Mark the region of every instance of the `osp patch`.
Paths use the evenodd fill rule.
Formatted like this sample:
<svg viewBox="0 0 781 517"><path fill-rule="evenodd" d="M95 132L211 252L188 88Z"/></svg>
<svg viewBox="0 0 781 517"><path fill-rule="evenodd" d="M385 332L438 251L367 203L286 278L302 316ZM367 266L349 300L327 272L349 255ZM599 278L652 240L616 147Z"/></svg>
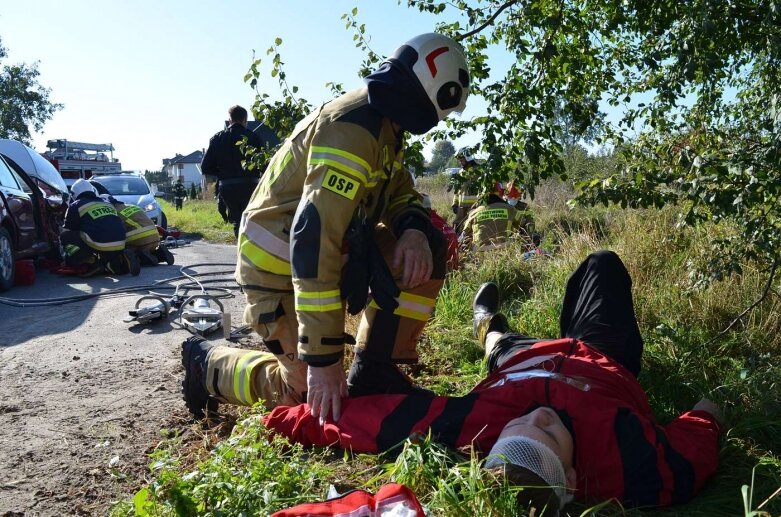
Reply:
<svg viewBox="0 0 781 517"><path fill-rule="evenodd" d="M359 188L360 184L357 180L352 179L332 169L329 169L324 178L322 184L323 188L324 188L348 199L353 200Z"/></svg>

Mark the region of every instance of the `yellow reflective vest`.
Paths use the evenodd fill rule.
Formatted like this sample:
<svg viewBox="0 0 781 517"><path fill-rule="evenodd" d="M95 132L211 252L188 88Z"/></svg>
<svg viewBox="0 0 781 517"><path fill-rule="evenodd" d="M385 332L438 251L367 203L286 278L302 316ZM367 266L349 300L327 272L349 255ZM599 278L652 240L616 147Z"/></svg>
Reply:
<svg viewBox="0 0 781 517"><path fill-rule="evenodd" d="M369 106L366 87L350 92L322 106L299 122L290 136L272 158L243 215L238 241L239 252L236 281L246 288L272 292L294 291L299 340L298 351L300 358L312 364L327 364L342 356L344 342L344 312L340 293L343 242L347 228L354 216L384 224L393 231L411 214L430 220L414 188L412 177L401 165L403 156L402 132L391 121Z"/></svg>
<svg viewBox="0 0 781 517"><path fill-rule="evenodd" d="M473 250L485 250L504 246L510 237L517 234L526 234L531 232L531 215L524 205L518 209L503 201L499 201L484 205L477 206L471 210L464 224L464 228L461 240L464 245L471 245Z"/></svg>
<svg viewBox="0 0 781 517"><path fill-rule="evenodd" d="M154 249L159 245L160 237L155 224L140 207L117 202L113 205L123 223L126 234L126 247L131 247L141 249Z"/></svg>

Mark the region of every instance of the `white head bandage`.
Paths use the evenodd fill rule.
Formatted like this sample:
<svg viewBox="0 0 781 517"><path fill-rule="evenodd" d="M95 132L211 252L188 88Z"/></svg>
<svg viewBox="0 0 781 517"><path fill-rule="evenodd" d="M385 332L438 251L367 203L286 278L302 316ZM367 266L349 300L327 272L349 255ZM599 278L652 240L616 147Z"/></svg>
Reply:
<svg viewBox="0 0 781 517"><path fill-rule="evenodd" d="M423 207L428 209L432 208L432 204L430 196L424 193L421 193L422 201L422 205Z"/></svg>
<svg viewBox="0 0 781 517"><path fill-rule="evenodd" d="M556 454L546 445L536 440L523 436L512 436L499 439L492 448L485 463L485 468L490 468L509 463L525 468L536 474L546 482L553 490L559 501L559 509L572 500L573 496L567 491L567 482L563 464Z"/></svg>

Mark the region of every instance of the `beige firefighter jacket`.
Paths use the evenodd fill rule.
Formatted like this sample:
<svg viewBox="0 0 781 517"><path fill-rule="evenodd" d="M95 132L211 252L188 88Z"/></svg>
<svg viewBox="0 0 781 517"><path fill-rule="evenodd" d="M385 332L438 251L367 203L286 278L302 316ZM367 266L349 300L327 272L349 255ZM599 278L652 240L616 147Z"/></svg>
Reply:
<svg viewBox="0 0 781 517"><path fill-rule="evenodd" d="M518 208L514 207L503 201L499 201L477 206L471 210L464 224L464 228L460 241L466 246L471 246L473 250L483 250L504 246L508 239L514 235L520 234L525 235L531 231L531 215L525 208L525 204L521 203Z"/></svg>
<svg viewBox="0 0 781 517"><path fill-rule="evenodd" d="M112 203L125 227L126 237L126 247L130 247L147 250L153 250L159 245L160 237L155 224L145 213L141 208L135 205L127 205L120 202Z"/></svg>
<svg viewBox="0 0 781 517"><path fill-rule="evenodd" d="M342 357L344 342L344 312L340 292L343 242L346 231L354 215L384 224L396 232L409 215L430 219L414 189L411 175L402 166L402 137L397 127L369 106L366 88L361 88L327 103L301 121L287 140L272 158L244 214L239 235L239 254L236 279L244 288L270 292L294 291L299 341L299 357L310 364L328 364ZM258 307L255 315L250 307L250 318L256 318L270 308Z"/></svg>

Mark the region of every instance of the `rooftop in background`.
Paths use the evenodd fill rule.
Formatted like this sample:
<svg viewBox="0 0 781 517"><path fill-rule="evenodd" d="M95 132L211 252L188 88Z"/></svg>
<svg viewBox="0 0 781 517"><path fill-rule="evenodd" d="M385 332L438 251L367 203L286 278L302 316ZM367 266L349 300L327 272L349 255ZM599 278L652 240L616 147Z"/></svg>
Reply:
<svg viewBox="0 0 781 517"><path fill-rule="evenodd" d="M177 153L174 158L163 159L163 166L172 165L180 163L200 163L203 157L203 153L201 150L197 150L187 155L182 155Z"/></svg>

